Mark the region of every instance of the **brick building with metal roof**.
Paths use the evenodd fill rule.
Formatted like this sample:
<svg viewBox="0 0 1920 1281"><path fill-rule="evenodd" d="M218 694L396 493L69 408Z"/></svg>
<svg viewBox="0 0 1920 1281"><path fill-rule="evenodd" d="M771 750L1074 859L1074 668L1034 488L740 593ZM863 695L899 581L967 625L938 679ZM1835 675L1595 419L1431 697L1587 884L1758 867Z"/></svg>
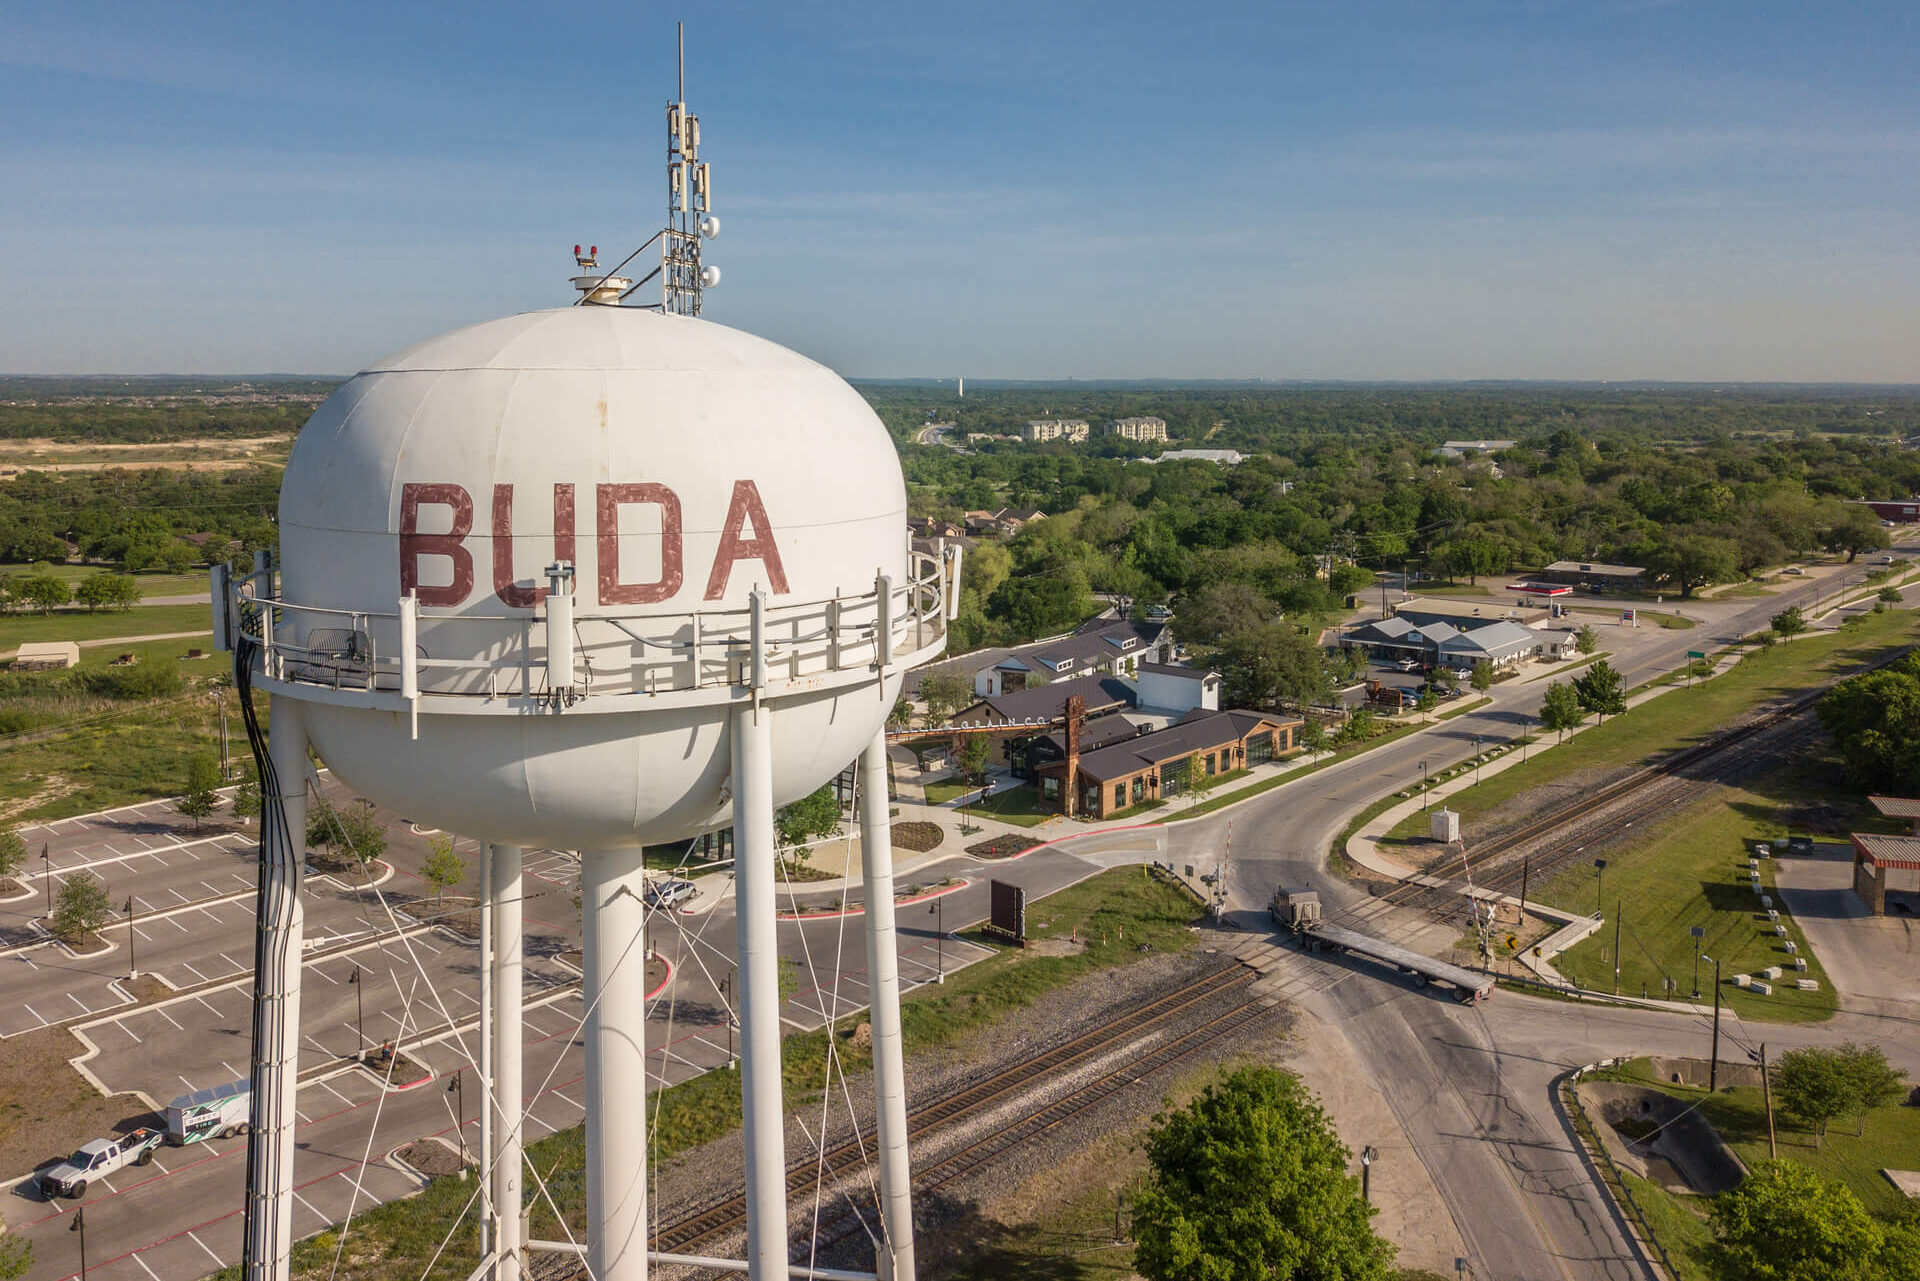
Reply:
<svg viewBox="0 0 1920 1281"><path fill-rule="evenodd" d="M1099 819L1149 800L1164 800L1184 790L1184 773L1190 760L1198 759L1208 777L1248 768L1294 750L1304 721L1249 711L1202 712L1169 727L1090 752L1080 752L1074 726L1070 726L1066 759L1040 766L1037 771L1042 797L1061 805L1064 813Z"/></svg>

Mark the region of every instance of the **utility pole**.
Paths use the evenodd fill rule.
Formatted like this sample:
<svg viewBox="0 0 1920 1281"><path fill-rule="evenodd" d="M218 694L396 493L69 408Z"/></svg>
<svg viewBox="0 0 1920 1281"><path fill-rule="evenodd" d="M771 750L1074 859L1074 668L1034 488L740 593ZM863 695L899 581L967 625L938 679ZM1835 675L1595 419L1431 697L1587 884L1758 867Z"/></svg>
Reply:
<svg viewBox="0 0 1920 1281"><path fill-rule="evenodd" d="M366 1040L364 1032L363 987L361 968L356 964L347 981L349 985L354 986L356 998L356 1021L358 1041L357 1059L364 1064L366 1056Z"/></svg>
<svg viewBox="0 0 1920 1281"><path fill-rule="evenodd" d="M1699 965L1701 957L1700 944L1705 932L1704 927L1700 926L1692 926L1689 931L1694 942L1695 954L1691 998L1697 1000L1699 997Z"/></svg>
<svg viewBox="0 0 1920 1281"><path fill-rule="evenodd" d="M1364 1146L1361 1155L1363 1203L1370 1203L1370 1168L1378 1152L1371 1145Z"/></svg>
<svg viewBox="0 0 1920 1281"><path fill-rule="evenodd" d="M46 915L50 924L53 914L53 878L50 859L50 843L43 843L43 867L46 889L47 910Z"/></svg>
<svg viewBox="0 0 1920 1281"><path fill-rule="evenodd" d="M463 1086L464 1070L460 1069L455 1072L453 1079L449 1084L448 1091L456 1093L456 1129L459 1139L463 1171L469 1160L464 1125L464 1090Z"/></svg>
<svg viewBox="0 0 1920 1281"><path fill-rule="evenodd" d="M937 960L936 985L944 985L944 894L936 897L930 913L937 916Z"/></svg>
<svg viewBox="0 0 1920 1281"><path fill-rule="evenodd" d="M124 909L127 915L128 927L129 975L129 981L139 978L135 954L135 936L134 932L135 914L134 898L129 895Z"/></svg>
<svg viewBox="0 0 1920 1281"><path fill-rule="evenodd" d="M1621 901L1617 899L1613 959L1614 981L1613 995L1619 995L1621 969L1620 960L1621 917L1623 907Z"/></svg>
<svg viewBox="0 0 1920 1281"><path fill-rule="evenodd" d="M1604 874L1607 864L1607 860L1603 858L1597 858L1592 861L1596 872L1596 916L1601 915L1603 908L1603 896Z"/></svg>
<svg viewBox="0 0 1920 1281"><path fill-rule="evenodd" d="M1519 924L1524 927L1524 918L1530 872L1530 854L1523 859L1523 878L1520 896L1519 917Z"/></svg>
<svg viewBox="0 0 1920 1281"><path fill-rule="evenodd" d="M69 1228L69 1232L78 1232L80 1236L79 1250L80 1254L80 1262L79 1281L86 1281L88 1270L86 1248L86 1229L84 1217L84 1208L75 1211L74 1219Z"/></svg>
<svg viewBox="0 0 1920 1281"><path fill-rule="evenodd" d="M1718 959L1711 957L1703 957L1714 965L1714 998L1709 1087L1710 1094L1717 1091L1718 1048L1720 1031L1721 987L1721 964Z"/></svg>
<svg viewBox="0 0 1920 1281"><path fill-rule="evenodd" d="M1771 1099L1770 1078L1768 1070L1766 1046L1763 1042L1760 1046L1760 1064L1762 1072L1763 1092L1767 1117L1770 1160L1778 1160L1773 1107Z"/></svg>

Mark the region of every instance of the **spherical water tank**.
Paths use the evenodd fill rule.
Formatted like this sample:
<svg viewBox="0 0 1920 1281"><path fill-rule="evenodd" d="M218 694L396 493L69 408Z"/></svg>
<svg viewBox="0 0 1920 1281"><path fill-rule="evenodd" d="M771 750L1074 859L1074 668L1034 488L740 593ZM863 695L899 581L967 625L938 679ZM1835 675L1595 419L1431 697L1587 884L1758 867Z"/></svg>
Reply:
<svg viewBox="0 0 1920 1281"><path fill-rule="evenodd" d="M496 842L591 849L679 838L729 821L727 708L750 696L749 594L765 592L764 712L773 717L776 803L809 793L852 760L884 722L913 651L939 647L938 608L910 592L904 483L890 437L863 399L833 372L780 346L703 320L625 308L581 306L502 318L432 339L362 372L328 398L298 436L281 494L279 610L260 684L304 704L315 751L353 789L414 819ZM571 631L578 654L558 677L548 671L548 564L574 566ZM405 619L407 595L417 601L417 634ZM902 593L882 600L881 575Z"/></svg>

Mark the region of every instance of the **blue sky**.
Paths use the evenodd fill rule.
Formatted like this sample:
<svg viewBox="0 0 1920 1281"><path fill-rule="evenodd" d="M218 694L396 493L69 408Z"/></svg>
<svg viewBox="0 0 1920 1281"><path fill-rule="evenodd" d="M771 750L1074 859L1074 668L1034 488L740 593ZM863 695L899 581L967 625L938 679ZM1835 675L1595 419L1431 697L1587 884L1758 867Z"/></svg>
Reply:
<svg viewBox="0 0 1920 1281"><path fill-rule="evenodd" d="M1911 72L1920 5L1434 2L1417 4L705 5L689 12L689 82L726 228L709 254L726 272L707 315L785 342L853 376L1920 380L1920 91ZM673 91L673 10L650 5L131 5L27 1L0 8L0 372L346 372L440 330L569 299L570 245L631 246L655 230L663 207L662 108Z"/></svg>

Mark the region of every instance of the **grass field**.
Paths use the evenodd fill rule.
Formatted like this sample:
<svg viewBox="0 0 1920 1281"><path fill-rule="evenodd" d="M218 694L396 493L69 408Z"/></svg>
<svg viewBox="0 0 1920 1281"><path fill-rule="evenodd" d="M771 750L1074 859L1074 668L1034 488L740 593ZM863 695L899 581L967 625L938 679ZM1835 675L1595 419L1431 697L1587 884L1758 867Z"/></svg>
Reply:
<svg viewBox="0 0 1920 1281"><path fill-rule="evenodd" d="M0 653L6 653L27 642L83 641L116 637L211 630L211 616L208 604L140 606L127 610L103 610L91 614L84 611L61 611L48 616L33 614L13 614L0 617Z"/></svg>
<svg viewBox="0 0 1920 1281"><path fill-rule="evenodd" d="M1610 853L1603 877L1584 861L1535 889L1539 901L1570 911L1605 911L1608 925L1555 960L1554 965L1568 978L1586 988L1609 992L1614 987L1613 922L1617 910L1620 922L1619 990L1624 994L1687 999L1693 987L1695 945L1689 931L1697 925L1706 931L1699 950L1721 961L1721 1002L1745 1018L1787 1022L1815 1021L1829 1017L1838 1006L1830 980L1777 895L1773 896L1781 921L1810 968L1801 976L1747 881L1749 842L1780 837L1780 794L1736 789L1690 807L1659 824L1642 842ZM1781 966L1784 976L1770 997L1733 986L1734 973L1757 974L1767 966ZM1699 971L1703 1004L1712 1002L1713 967L1703 961ZM1790 986L1795 977L1814 978L1820 990L1805 993ZM1761 861L1763 881L1771 891L1773 861ZM1663 992L1663 979L1678 983L1678 991Z"/></svg>
<svg viewBox="0 0 1920 1281"><path fill-rule="evenodd" d="M967 815L984 815L1021 827L1033 827L1049 818L1058 816L1058 808L1044 802L1035 788L1027 785L996 792L981 804L968 803L965 808ZM945 804L963 795L977 795L979 788L947 780L926 784L927 800L932 804Z"/></svg>
<svg viewBox="0 0 1920 1281"><path fill-rule="evenodd" d="M133 575L145 598L209 591L209 577L206 571L185 574L143 573ZM62 563L48 565L42 570L71 583L100 573L117 572L106 566ZM0 563L0 577L25 574L35 572L35 566L21 563Z"/></svg>
<svg viewBox="0 0 1920 1281"><path fill-rule="evenodd" d="M1696 686L1672 691L1617 716L1449 798L1467 828L1516 797L1566 774L1589 769L1612 769L1638 763L1658 753L1687 747L1712 736L1737 716L1767 700L1787 696L1885 656L1920 639L1920 613L1891 610L1885 614L1863 616L1862 621L1840 630L1749 653L1734 669ZM1425 826L1410 820L1395 829L1394 837L1424 834Z"/></svg>
<svg viewBox="0 0 1920 1281"><path fill-rule="evenodd" d="M1835 1123L1816 1149L1812 1132L1782 1112L1775 1113L1779 1157L1805 1166L1826 1178L1843 1181L1873 1214L1886 1215L1901 1207L1902 1198L1879 1172L1882 1168L1909 1169L1920 1167L1920 1110L1895 1105L1866 1114L1861 1137L1855 1137L1851 1120ZM1764 1101L1759 1087L1736 1087L1710 1096L1704 1091L1654 1079L1644 1058L1605 1072L1604 1077L1647 1084L1699 1108L1749 1168L1769 1157ZM1702 1253L1712 1237L1705 1218L1710 1204L1706 1198L1668 1193L1657 1185L1627 1175L1635 1196L1644 1208L1661 1243L1678 1267L1683 1281L1708 1281Z"/></svg>
<svg viewBox="0 0 1920 1281"><path fill-rule="evenodd" d="M1133 868L1108 871L1029 904L1030 938L1064 938L1075 931L1087 947L1074 955L1044 956L983 941L996 955L951 975L943 986L922 986L903 999L904 1040L909 1054L949 1044L1069 982L1136 962L1147 955L1190 949L1199 910L1188 895ZM357 1219L337 1273L332 1268L338 1237L331 1231L295 1245L293 1275L301 1281L380 1281L399 1276L455 1281L469 1276L478 1262L471 1218L461 1219L474 1185L457 1178L440 1178L415 1198L372 1208ZM655 1095L653 1161L665 1163L700 1143L723 1137L740 1125L739 1074L715 1070ZM584 1227L584 1135L578 1126L529 1145L527 1154L578 1238ZM824 1031L787 1036L782 1049L789 1108L817 1101L825 1079L830 1035ZM528 1189L534 1236L564 1237L555 1216L536 1188ZM451 1243L430 1268L435 1252L457 1223ZM850 1051L848 1070L860 1071L862 1054ZM224 1281L239 1281L238 1267L217 1274Z"/></svg>

